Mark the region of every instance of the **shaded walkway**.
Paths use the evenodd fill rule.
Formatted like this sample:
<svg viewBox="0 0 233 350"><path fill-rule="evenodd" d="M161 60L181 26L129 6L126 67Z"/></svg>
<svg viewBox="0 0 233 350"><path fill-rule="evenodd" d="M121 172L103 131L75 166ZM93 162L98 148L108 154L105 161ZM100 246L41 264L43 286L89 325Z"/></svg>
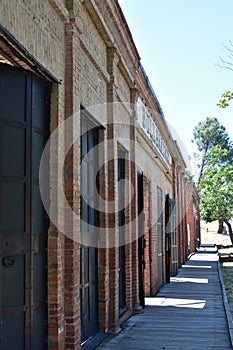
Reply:
<svg viewBox="0 0 233 350"><path fill-rule="evenodd" d="M171 283L164 286L154 298L147 298L146 301L147 306L142 314L133 316L123 326L122 332L118 335L111 335L96 349L101 350L154 350L161 349L166 350L179 349L193 349L197 350L212 349L225 350L232 349L224 306L221 285L218 272L218 257L215 249L208 248L193 255L179 271L178 275L171 279Z"/></svg>

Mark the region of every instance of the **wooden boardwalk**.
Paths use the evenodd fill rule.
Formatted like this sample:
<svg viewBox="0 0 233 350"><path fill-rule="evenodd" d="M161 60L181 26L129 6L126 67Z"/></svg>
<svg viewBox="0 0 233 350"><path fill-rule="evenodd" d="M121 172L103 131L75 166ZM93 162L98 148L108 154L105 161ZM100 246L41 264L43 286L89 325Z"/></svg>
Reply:
<svg viewBox="0 0 233 350"><path fill-rule="evenodd" d="M166 350L179 350L183 349L196 350L214 349L223 350L232 349L224 306L221 286L218 271L218 258L216 254L208 249L204 252L196 253L179 271L178 275L172 279L170 283L164 286L154 298L146 298L147 305L142 314L133 316L123 324L121 333L117 335L111 335L96 349L101 350L157 350L161 349Z"/></svg>

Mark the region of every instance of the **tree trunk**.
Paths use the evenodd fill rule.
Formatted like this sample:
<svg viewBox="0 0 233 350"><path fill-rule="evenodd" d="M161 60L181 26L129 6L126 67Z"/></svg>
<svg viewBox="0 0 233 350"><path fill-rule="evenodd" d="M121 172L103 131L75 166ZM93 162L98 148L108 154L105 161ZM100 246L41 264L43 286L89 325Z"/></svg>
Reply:
<svg viewBox="0 0 233 350"><path fill-rule="evenodd" d="M223 231L223 220L219 220L219 227L217 233L221 233L222 235Z"/></svg>
<svg viewBox="0 0 233 350"><path fill-rule="evenodd" d="M204 172L204 170L206 163L207 152L209 147L209 142L207 142L207 144L205 146L204 154L202 158L202 162L200 171L198 179L197 185L199 185L201 180L202 180Z"/></svg>
<svg viewBox="0 0 233 350"><path fill-rule="evenodd" d="M228 221L224 220L224 221L228 227L229 233L229 235L231 240L232 246L233 244L233 236L232 227L230 223Z"/></svg>
<svg viewBox="0 0 233 350"><path fill-rule="evenodd" d="M202 180L204 171L204 165L205 167L204 159L202 162L200 171L198 179L197 185L199 185L201 180Z"/></svg>

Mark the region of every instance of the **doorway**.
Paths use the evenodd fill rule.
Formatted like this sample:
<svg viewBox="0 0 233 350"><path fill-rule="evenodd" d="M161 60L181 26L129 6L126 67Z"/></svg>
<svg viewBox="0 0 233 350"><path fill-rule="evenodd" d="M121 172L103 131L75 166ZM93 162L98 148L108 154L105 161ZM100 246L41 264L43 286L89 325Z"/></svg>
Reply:
<svg viewBox="0 0 233 350"><path fill-rule="evenodd" d="M137 187L138 197L137 199L138 205L138 256L139 279L139 297L140 303L143 309L145 306L145 301L144 280L145 259L144 256L145 245L144 228L144 198L143 177L143 173L139 170L138 169L137 176Z"/></svg>
<svg viewBox="0 0 233 350"><path fill-rule="evenodd" d="M124 183L125 175L125 152L118 147L118 215L119 237L119 242L124 242L125 228L124 230L125 220L125 187ZM125 245L120 245L119 248L119 312L120 316L125 310L126 306L126 294L125 289L126 291L125 278Z"/></svg>
<svg viewBox="0 0 233 350"><path fill-rule="evenodd" d="M81 125L81 159L82 163L81 178L81 188L82 192L81 207L82 226L81 227L82 234L95 235L95 230L98 230L99 215L97 210L95 210L96 195L95 186L98 186L98 180L95 175L98 164L98 157L97 150L95 148L99 141L99 129L88 117L84 110L82 110ZM98 286L98 250L96 247L82 246L80 253L80 265L81 269L80 278L81 322L81 341L83 342L98 332L98 304L97 300Z"/></svg>
<svg viewBox="0 0 233 350"><path fill-rule="evenodd" d="M0 163L0 282L0 298L1 302L0 315L0 349L5 350L15 349L20 350L43 350L47 348L47 238L48 220L42 204L39 187L39 169L41 156L49 133L49 108L50 86L44 81L39 79L30 72L4 65L0 65Z"/></svg>
<svg viewBox="0 0 233 350"><path fill-rule="evenodd" d="M163 278L163 204L162 191L158 186L157 191L157 224L158 244L158 287L160 288L163 284L164 283Z"/></svg>

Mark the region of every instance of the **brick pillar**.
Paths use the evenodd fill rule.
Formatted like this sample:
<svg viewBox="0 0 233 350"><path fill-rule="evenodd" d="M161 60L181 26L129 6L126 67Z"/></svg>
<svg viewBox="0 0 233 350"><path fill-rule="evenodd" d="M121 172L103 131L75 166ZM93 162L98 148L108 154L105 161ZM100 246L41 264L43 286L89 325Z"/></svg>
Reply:
<svg viewBox="0 0 233 350"><path fill-rule="evenodd" d="M99 330L104 333L107 333L109 329L109 254L108 249L103 248L99 248L99 253L98 257L99 261L98 280L98 296L99 318Z"/></svg>
<svg viewBox="0 0 233 350"><path fill-rule="evenodd" d="M115 68L117 64L116 48L112 47L107 49L107 70L110 76L110 80L107 87L107 103L108 101L107 110L108 119L107 132L107 139L109 142L109 146L107 150L108 154L108 159L112 159L108 163L108 201L114 203L115 207L114 212L108 214L108 225L111 232L115 229L115 235L111 234L110 240L111 238L110 246L116 245L109 249L109 331L116 333L120 331L119 322L119 289L118 285L119 269L118 239L118 215L117 211L118 206L117 185L117 146L115 138L114 121L114 115L115 85Z"/></svg>
<svg viewBox="0 0 233 350"><path fill-rule="evenodd" d="M189 225L190 243L190 253L196 252L195 251L195 222L194 209L193 190L193 184L188 183L186 196L187 200L186 201L187 219L188 227Z"/></svg>
<svg viewBox="0 0 233 350"><path fill-rule="evenodd" d="M184 243L184 260L186 260L188 256L188 241L187 224L186 205L186 199L187 185L187 181L184 177L185 173L183 171L182 173L183 190L182 193L182 209L183 225Z"/></svg>
<svg viewBox="0 0 233 350"><path fill-rule="evenodd" d="M179 268L182 264L183 262L183 242L182 223L182 214L181 216L182 210L182 199L181 194L182 188L180 170L180 166L177 166L176 170L177 174L177 227L178 247L178 264Z"/></svg>
<svg viewBox="0 0 233 350"><path fill-rule="evenodd" d="M125 233L126 241L131 243L126 244L125 249L125 271L126 301L126 305L127 309L132 309L132 254L131 233L131 227L130 222L135 219L132 216L132 202L127 206L125 208ZM130 183L131 181L131 168L133 165L131 161L131 159L125 161L125 177ZM129 198L131 198L132 193L130 192L131 188L129 187L130 188L126 188L125 195L125 202L129 203ZM132 200L134 203L134 196Z"/></svg>
<svg viewBox="0 0 233 350"><path fill-rule="evenodd" d="M65 213L66 231L69 237L65 237L65 264L64 268L65 296L65 349L80 349L81 328L80 313L80 298L79 294L80 282L80 244L76 241L80 232L79 225L74 225L73 216L72 214ZM77 30L73 19L66 26L66 72L65 109L65 118L68 118L76 113L79 113L80 105L77 100L77 92L75 84L78 84L78 77L75 75L77 62L76 60L79 48L79 43ZM76 142L69 151L65 160L65 165L66 173L64 185L66 198L70 206L77 215L80 215L80 201L79 197L80 189L80 176L79 172L80 154L80 143ZM65 143L69 143L74 136L74 123L76 120L76 130L80 135L79 125L80 125L75 118L69 129L65 128Z"/></svg>
<svg viewBox="0 0 233 350"><path fill-rule="evenodd" d="M65 329L64 324L64 298L63 293L64 289L63 282L63 265L62 260L63 242L64 236L59 233L56 227L51 225L49 230L48 237L48 341L49 349L53 349L60 350L64 349L64 333Z"/></svg>
<svg viewBox="0 0 233 350"><path fill-rule="evenodd" d="M106 202L104 202L100 208L100 214L99 218L100 228L104 228L105 233L101 234L101 239L103 239L102 246L105 246L107 248L99 248L98 255L98 261L99 259L98 268L98 297L99 319L99 330L104 333L107 333L109 329L109 261L108 240L108 228L107 211ZM107 185L107 167L103 165L100 169L99 178L99 193L101 198L107 199L108 186ZM102 128L99 132L99 142L106 145L106 133ZM106 164L106 150L102 151L104 152L99 152L99 164Z"/></svg>
<svg viewBox="0 0 233 350"><path fill-rule="evenodd" d="M131 224L132 254L132 305L134 312L141 312L141 308L139 298L139 273L138 264L139 260L138 253L138 222L137 218L138 214L137 197L137 174L136 159L135 150L136 138L135 123L137 118L136 113L136 107L137 97L138 97L136 88L132 88L130 91L130 100L132 112L131 116L130 125L130 141L131 139L130 148L131 170L131 184L134 189L134 196L131 203L131 220L132 224Z"/></svg>
<svg viewBox="0 0 233 350"><path fill-rule="evenodd" d="M150 297L151 289L150 277L151 273L151 266L150 261L151 257L150 256L151 250L150 243L151 245L150 238L150 230L149 226L150 220L150 206L149 185L144 176L143 186L144 198L144 213L145 217L144 224L144 232L146 244L144 255L145 264L144 277L144 283L145 295Z"/></svg>
<svg viewBox="0 0 233 350"><path fill-rule="evenodd" d="M48 233L48 348L53 349L60 350L64 349L64 335L65 331L64 310L64 290L63 269L64 263L63 259L64 243L64 237L55 226L51 224ZM58 186L57 181L57 175L61 166L58 155L59 153L59 145L57 144L51 146L50 167L50 183L51 187L50 194L50 210L56 215L57 221L64 222L64 215L62 206L58 207L57 203L60 202L59 194L57 190ZM51 124L50 122L51 133L55 130L58 124L59 114L58 108L62 87L58 87L54 85L52 89L51 102ZM63 147L62 141L58 140L61 142L60 147Z"/></svg>
<svg viewBox="0 0 233 350"><path fill-rule="evenodd" d="M155 295L158 288L158 245L157 224L157 188L151 186L150 191L149 201L148 203L150 212L150 220L153 224L150 228L149 234L150 240L149 239L150 255L150 295L154 296Z"/></svg>

